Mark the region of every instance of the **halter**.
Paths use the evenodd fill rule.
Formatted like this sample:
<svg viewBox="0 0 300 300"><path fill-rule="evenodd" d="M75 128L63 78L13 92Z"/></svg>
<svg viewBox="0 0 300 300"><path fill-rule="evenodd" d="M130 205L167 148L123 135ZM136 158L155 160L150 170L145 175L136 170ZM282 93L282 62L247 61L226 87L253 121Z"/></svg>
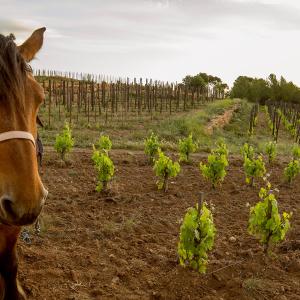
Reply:
<svg viewBox="0 0 300 300"><path fill-rule="evenodd" d="M29 140L33 143L34 147L36 147L36 143L34 138L32 134L28 132L22 131L7 131L9 132L0 133L0 142L3 142L9 140L16 139L20 139Z"/></svg>

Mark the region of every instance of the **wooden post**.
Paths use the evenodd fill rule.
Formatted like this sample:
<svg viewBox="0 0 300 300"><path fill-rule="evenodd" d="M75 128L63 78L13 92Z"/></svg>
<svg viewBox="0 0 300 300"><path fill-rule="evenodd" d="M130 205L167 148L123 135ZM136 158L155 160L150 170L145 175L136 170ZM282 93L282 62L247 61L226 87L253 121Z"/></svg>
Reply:
<svg viewBox="0 0 300 300"><path fill-rule="evenodd" d="M51 79L49 79L48 94L48 99L49 97L48 101L49 105L48 110L48 125L50 128L51 124L51 99L52 95L51 86Z"/></svg>

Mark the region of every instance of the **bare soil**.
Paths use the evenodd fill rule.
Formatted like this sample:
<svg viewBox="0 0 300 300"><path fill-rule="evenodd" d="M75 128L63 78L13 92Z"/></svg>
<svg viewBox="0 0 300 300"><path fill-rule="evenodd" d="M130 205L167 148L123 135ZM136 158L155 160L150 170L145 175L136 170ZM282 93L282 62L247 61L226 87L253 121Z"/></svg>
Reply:
<svg viewBox="0 0 300 300"><path fill-rule="evenodd" d="M234 113L240 106L240 104L236 104L231 108L227 110L221 115L219 115L214 118L209 122L205 128L205 132L210 135L212 135L215 128L222 128L230 122L232 118Z"/></svg>
<svg viewBox="0 0 300 300"><path fill-rule="evenodd" d="M211 190L209 184L199 175L198 164L203 155L193 155L193 164L183 165L180 175L170 183L168 194L158 191L155 184L156 180L152 169L142 152L112 151L112 157L116 166L116 176L110 187L111 191L105 194L95 192L96 179L90 156L90 151L78 150L70 156L71 164L66 167L60 164L55 153L47 150L43 174L44 183L50 191L48 200L42 215L42 231L40 236L32 234L30 245L20 239L19 246L20 270L19 277L30 299L165 299L300 299L300 188L299 179L290 187L282 183L282 172L286 163L284 159L270 167L271 182L281 190L278 199L280 211L293 212L292 227L287 237L287 241L275 249L271 257L265 257L263 250L258 241L247 233L247 224L249 213L249 207L258 201L258 187L251 188L246 186L242 169L242 162L239 158L231 157L227 176L223 185L215 191ZM192 270L179 266L177 260L177 247L180 224L187 208L194 205L198 198L200 190L205 192L207 201L215 204L214 219L218 231L214 249L209 255L210 261L206 275L201 275Z"/></svg>

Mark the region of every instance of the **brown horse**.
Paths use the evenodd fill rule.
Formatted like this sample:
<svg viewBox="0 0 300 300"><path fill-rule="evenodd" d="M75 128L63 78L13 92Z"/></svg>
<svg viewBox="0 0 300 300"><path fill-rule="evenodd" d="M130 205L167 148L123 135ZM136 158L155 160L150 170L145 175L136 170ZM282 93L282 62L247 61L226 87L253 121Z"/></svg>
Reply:
<svg viewBox="0 0 300 300"><path fill-rule="evenodd" d="M17 276L18 262L17 264L16 244L22 225L32 224L37 218L45 202L47 193L41 181L38 171L38 166L36 157L35 140L37 136L37 127L36 122L38 109L44 98L44 93L42 88L35 80L27 63L32 60L42 46L45 28L39 28L20 46L16 46L13 34L6 37L0 34L0 300L22 300L27 298L18 283Z"/></svg>

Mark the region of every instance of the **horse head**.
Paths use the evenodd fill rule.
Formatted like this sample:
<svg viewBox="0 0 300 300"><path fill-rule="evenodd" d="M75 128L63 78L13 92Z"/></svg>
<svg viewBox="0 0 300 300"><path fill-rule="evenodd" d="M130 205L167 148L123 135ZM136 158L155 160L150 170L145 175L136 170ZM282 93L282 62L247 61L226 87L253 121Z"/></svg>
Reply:
<svg viewBox="0 0 300 300"><path fill-rule="evenodd" d="M38 216L45 202L47 192L42 183L38 171L38 166L36 157L35 140L37 136L37 115L40 105L44 98L44 92L41 86L34 78L31 69L28 64L42 47L45 28L40 28L32 33L32 34L22 45L18 46L15 44L13 35L7 36L0 35L0 223L19 226L33 223ZM1 139L1 133L5 138Z"/></svg>

